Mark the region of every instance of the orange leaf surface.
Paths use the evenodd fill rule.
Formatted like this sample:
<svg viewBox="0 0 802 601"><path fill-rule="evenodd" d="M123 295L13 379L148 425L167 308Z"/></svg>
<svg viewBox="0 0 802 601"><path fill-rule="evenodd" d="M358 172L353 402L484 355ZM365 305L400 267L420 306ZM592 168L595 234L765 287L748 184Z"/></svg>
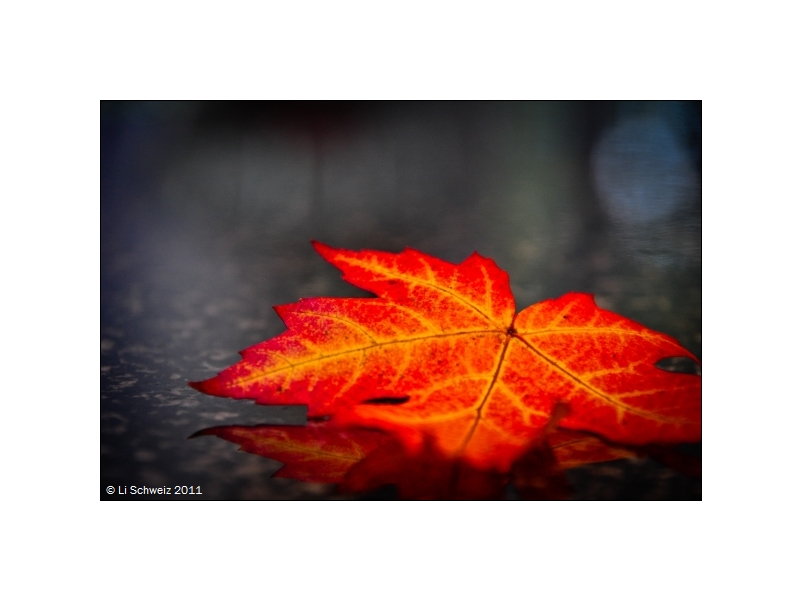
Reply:
<svg viewBox="0 0 802 601"><path fill-rule="evenodd" d="M190 385L207 394L252 399L265 404L306 404L310 417L333 416L337 424L374 428L393 434L411 454L419 453L428 440L440 456L481 469L505 473L543 431L557 402L570 407L559 427L596 433L612 442L634 445L691 442L701 439L701 377L661 370L653 364L666 357L694 357L673 339L596 306L591 295L574 293L538 303L516 314L508 277L494 262L475 253L457 266L410 249L397 254L377 251L348 251L314 243L317 252L341 270L345 280L377 295L369 299L313 298L275 308L287 327L286 333L242 351L243 360L210 379ZM397 399L397 403L373 403L375 399Z"/></svg>

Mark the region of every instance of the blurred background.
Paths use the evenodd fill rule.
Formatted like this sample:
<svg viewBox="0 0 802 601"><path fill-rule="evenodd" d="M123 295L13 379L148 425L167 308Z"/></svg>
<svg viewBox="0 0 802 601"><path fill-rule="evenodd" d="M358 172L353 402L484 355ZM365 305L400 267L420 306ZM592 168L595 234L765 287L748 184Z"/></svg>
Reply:
<svg viewBox="0 0 802 601"><path fill-rule="evenodd" d="M314 296L368 296L340 279L339 272L316 254L309 243L313 238L334 246L399 251L408 246L456 263L476 250L509 273L518 308L571 291L593 292L598 304L674 337L701 360L701 102L101 102L101 485L201 485L204 499L295 499L338 498L331 487L269 477L281 464L236 450L236 445L212 437L186 438L204 427L237 424L304 424L303 407L258 407L251 402L207 397L187 387L186 381L206 379L240 359L236 352L278 334L285 328L271 307ZM701 499L701 479L683 476L647 458L577 468L568 475L579 499ZM701 457L701 444L688 449Z"/></svg>

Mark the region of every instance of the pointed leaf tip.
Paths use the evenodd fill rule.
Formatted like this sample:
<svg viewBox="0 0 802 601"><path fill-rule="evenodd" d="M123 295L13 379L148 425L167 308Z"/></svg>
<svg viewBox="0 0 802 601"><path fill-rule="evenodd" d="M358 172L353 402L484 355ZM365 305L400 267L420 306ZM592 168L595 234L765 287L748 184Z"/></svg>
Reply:
<svg viewBox="0 0 802 601"><path fill-rule="evenodd" d="M187 437L187 440L197 438L211 434L211 431L210 433L211 428L206 428L193 433Z"/></svg>
<svg viewBox="0 0 802 601"><path fill-rule="evenodd" d="M206 380L201 381L187 382L188 385L194 389L202 393L214 396L228 396L227 392L220 384L217 377L213 377Z"/></svg>
<svg viewBox="0 0 802 601"><path fill-rule="evenodd" d="M326 258L338 250L335 248L318 241L312 239L311 243L316 252L318 252L322 257Z"/></svg>

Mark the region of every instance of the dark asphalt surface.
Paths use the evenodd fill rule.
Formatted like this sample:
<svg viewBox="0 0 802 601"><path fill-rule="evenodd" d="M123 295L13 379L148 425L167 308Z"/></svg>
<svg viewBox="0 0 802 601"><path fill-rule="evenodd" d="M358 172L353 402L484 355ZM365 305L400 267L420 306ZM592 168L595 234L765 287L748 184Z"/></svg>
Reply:
<svg viewBox="0 0 802 601"><path fill-rule="evenodd" d="M331 487L269 477L281 464L236 450L236 446L213 437L187 438L201 428L232 424L304 424L303 407L257 407L253 403L205 396L186 386L187 381L205 379L238 360L238 351L284 331L271 306L313 296L367 296L341 280L338 272L315 253L308 241L317 239L334 246L398 251L408 246L456 263L475 251L492 258L509 273L518 308L574 290L595 293L598 304L675 337L701 359L701 103L487 103L206 104L101 103L101 499L137 497L105 494L106 486L200 486L203 494L176 498L211 499L338 499ZM686 477L651 459L633 459L579 468L567 474L577 499L701 499L701 478ZM701 457L701 444L685 449Z"/></svg>

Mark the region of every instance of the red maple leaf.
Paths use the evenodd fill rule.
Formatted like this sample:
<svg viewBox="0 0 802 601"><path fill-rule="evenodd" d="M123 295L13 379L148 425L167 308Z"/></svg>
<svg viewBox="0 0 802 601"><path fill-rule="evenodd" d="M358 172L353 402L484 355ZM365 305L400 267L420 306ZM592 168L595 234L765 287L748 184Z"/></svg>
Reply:
<svg viewBox="0 0 802 601"><path fill-rule="evenodd" d="M701 439L701 377L665 371L654 364L667 357L686 357L699 362L673 338L648 329L628 319L597 307L589 294L571 293L535 304L516 314L507 274L492 261L475 253L457 266L408 248L399 254L376 251L348 251L313 243L318 253L341 270L345 280L375 294L377 298L312 298L275 308L287 327L286 333L242 351L242 360L211 379L189 384L207 394L253 400L261 404L307 404L310 418L331 417L337 427L369 428L388 433L409 457L434 456L470 469L505 474L541 439L557 404L567 405L567 414L560 422L560 428L596 434L613 443L636 445L693 442Z"/></svg>

